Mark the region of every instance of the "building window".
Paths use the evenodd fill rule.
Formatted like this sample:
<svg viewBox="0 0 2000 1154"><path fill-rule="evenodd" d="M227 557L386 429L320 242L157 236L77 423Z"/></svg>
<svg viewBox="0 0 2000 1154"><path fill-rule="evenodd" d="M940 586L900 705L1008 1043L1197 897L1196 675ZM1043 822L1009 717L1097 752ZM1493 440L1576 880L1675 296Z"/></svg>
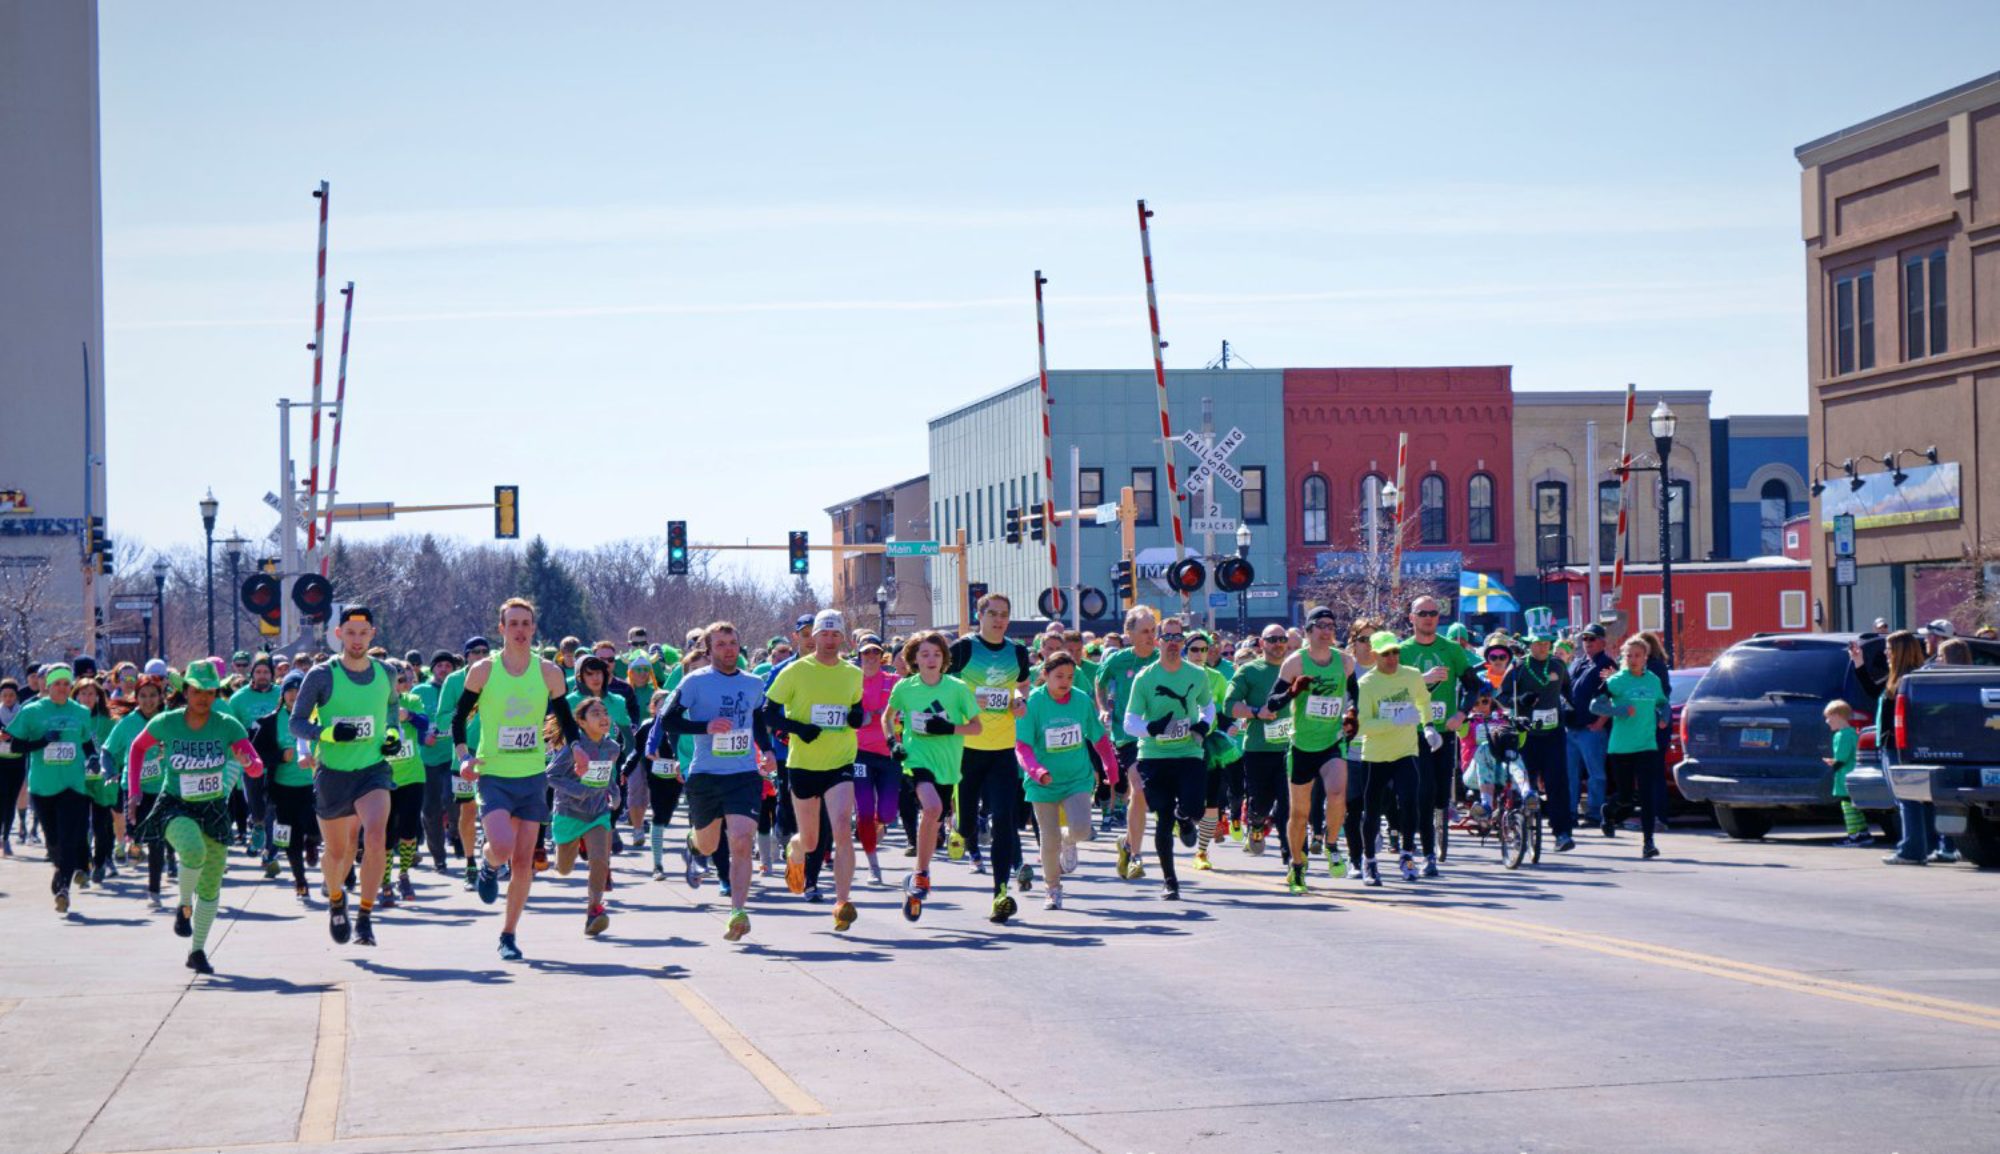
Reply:
<svg viewBox="0 0 2000 1154"><path fill-rule="evenodd" d="M1245 483L1241 498L1242 520L1249 524L1267 524L1265 493L1266 468L1262 466L1245 466L1239 471Z"/></svg>
<svg viewBox="0 0 2000 1154"><path fill-rule="evenodd" d="M1538 568L1563 567L1568 564L1567 485L1559 481L1541 481L1535 485L1536 560Z"/></svg>
<svg viewBox="0 0 2000 1154"><path fill-rule="evenodd" d="M1874 368L1874 323L1875 309L1872 271L1863 271L1835 280L1835 362L1837 375Z"/></svg>
<svg viewBox="0 0 2000 1154"><path fill-rule="evenodd" d="M1781 628L1799 630L1807 629L1807 592L1796 590L1781 591Z"/></svg>
<svg viewBox="0 0 2000 1154"><path fill-rule="evenodd" d="M1617 559L1618 547L1617 533L1621 496L1621 484L1616 481L1603 481L1598 484L1598 510L1599 564L1611 564Z"/></svg>
<svg viewBox="0 0 2000 1154"><path fill-rule="evenodd" d="M1732 609L1732 595L1727 592L1711 592L1706 595L1707 629L1713 632L1727 632L1733 630Z"/></svg>
<svg viewBox="0 0 2000 1154"><path fill-rule="evenodd" d="M1641 631L1655 631L1662 630L1664 626L1662 618L1662 596L1658 594L1639 594L1637 598L1637 629Z"/></svg>
<svg viewBox="0 0 2000 1154"><path fill-rule="evenodd" d="M1483 473L1474 475L1468 482L1468 540L1473 543L1492 543L1496 536L1494 509L1494 482L1491 476Z"/></svg>
<svg viewBox="0 0 2000 1154"><path fill-rule="evenodd" d="M1690 481L1676 480L1669 485L1668 505L1669 523L1669 542L1674 561L1687 561L1690 557L1690 528L1688 516L1692 498Z"/></svg>
<svg viewBox="0 0 2000 1154"><path fill-rule="evenodd" d="M1317 474L1306 476L1301 487L1302 542L1309 545L1328 543L1328 486L1325 478Z"/></svg>
<svg viewBox="0 0 2000 1154"><path fill-rule="evenodd" d="M1761 488L1759 509L1760 523L1760 553L1767 556L1780 554L1783 550L1784 524L1790 515L1790 493L1788 485L1782 480L1774 478L1765 482Z"/></svg>
<svg viewBox="0 0 2000 1154"><path fill-rule="evenodd" d="M1944 250L1940 248L1906 258L1904 268L1905 358L1913 360L1946 352L1948 347L1946 312L1946 259Z"/></svg>
<svg viewBox="0 0 2000 1154"><path fill-rule="evenodd" d="M1420 541L1425 544L1441 544L1447 541L1446 520L1446 486L1443 477L1437 474L1429 474L1420 481Z"/></svg>
<svg viewBox="0 0 2000 1154"><path fill-rule="evenodd" d="M1084 509L1089 509L1104 503L1103 484L1103 468L1084 468L1079 470L1079 504Z"/></svg>
<svg viewBox="0 0 2000 1154"><path fill-rule="evenodd" d="M1156 469L1149 467L1132 469L1132 485L1137 510L1136 523L1142 525L1158 525L1155 487Z"/></svg>

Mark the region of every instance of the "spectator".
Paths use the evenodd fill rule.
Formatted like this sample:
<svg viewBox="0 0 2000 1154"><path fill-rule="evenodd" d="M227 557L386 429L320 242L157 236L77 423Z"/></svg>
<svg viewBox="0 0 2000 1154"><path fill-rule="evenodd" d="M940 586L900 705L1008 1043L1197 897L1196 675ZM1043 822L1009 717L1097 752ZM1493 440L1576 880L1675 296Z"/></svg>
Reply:
<svg viewBox="0 0 2000 1154"><path fill-rule="evenodd" d="M1887 637L1888 675L1883 693L1876 709L1876 744L1885 774L1892 761L1898 738L1894 721L1894 704L1901 677L1927 663L1925 645L1916 633L1900 629ZM1902 835L1897 850L1882 859L1885 864L1924 865L1937 845L1934 804L1925 802L1897 800Z"/></svg>
<svg viewBox="0 0 2000 1154"><path fill-rule="evenodd" d="M1605 801L1605 764L1609 735L1609 719L1592 714L1589 704L1602 692L1604 678L1612 672L1614 663L1606 652L1605 632L1601 625L1592 622L1579 632L1578 643L1582 652L1569 669L1570 701L1567 757L1569 774L1570 796L1565 800L1574 814L1586 784L1591 815L1602 815Z"/></svg>

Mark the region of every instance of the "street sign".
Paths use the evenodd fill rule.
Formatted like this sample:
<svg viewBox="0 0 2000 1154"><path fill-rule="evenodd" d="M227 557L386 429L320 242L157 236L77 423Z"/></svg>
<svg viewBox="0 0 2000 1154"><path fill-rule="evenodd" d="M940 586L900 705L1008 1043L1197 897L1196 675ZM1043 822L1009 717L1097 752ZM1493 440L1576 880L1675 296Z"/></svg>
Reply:
<svg viewBox="0 0 2000 1154"><path fill-rule="evenodd" d="M1234 534L1238 524L1233 518L1194 518L1189 524L1188 531L1195 534L1206 534L1227 535Z"/></svg>
<svg viewBox="0 0 2000 1154"><path fill-rule="evenodd" d="M106 643L112 645L140 645L144 644L145 639L142 635L116 634L105 637Z"/></svg>
<svg viewBox="0 0 2000 1154"><path fill-rule="evenodd" d="M1244 441L1245 436L1240 428L1234 427L1212 446L1205 446L1202 435L1190 430L1184 431L1178 439L1179 443L1200 458L1200 463L1183 482L1182 489L1191 495L1204 491L1213 477L1218 478L1235 491L1241 492L1245 485L1240 474L1227 463L1228 459Z"/></svg>
<svg viewBox="0 0 2000 1154"><path fill-rule="evenodd" d="M1841 587L1850 587L1857 584L1857 571L1855 559L1851 556L1836 557L1835 572L1835 585Z"/></svg>
<svg viewBox="0 0 2000 1154"><path fill-rule="evenodd" d="M917 617L913 614L891 614L886 617L887 625L891 628L911 628L917 625Z"/></svg>
<svg viewBox="0 0 2000 1154"><path fill-rule="evenodd" d="M885 544L884 555L888 557L905 557L934 556L939 554L939 542L932 540L922 541L890 541Z"/></svg>
<svg viewBox="0 0 2000 1154"><path fill-rule="evenodd" d="M1118 523L1119 515L1119 506L1116 502L1096 505L1093 510L1095 521L1101 525Z"/></svg>
<svg viewBox="0 0 2000 1154"><path fill-rule="evenodd" d="M113 599L112 604L113 611L136 612L146 612L155 609L155 600L151 597L121 597Z"/></svg>
<svg viewBox="0 0 2000 1154"><path fill-rule="evenodd" d="M1208 597L1208 606L1212 608L1227 608L1231 600L1231 594L1219 592L1209 592Z"/></svg>
<svg viewBox="0 0 2000 1154"><path fill-rule="evenodd" d="M1833 519L1834 553L1836 557L1852 557L1854 553L1855 518L1853 514L1840 514Z"/></svg>
<svg viewBox="0 0 2000 1154"><path fill-rule="evenodd" d="M1284 592L1282 588L1277 586L1252 586L1245 594L1249 600L1281 599Z"/></svg>

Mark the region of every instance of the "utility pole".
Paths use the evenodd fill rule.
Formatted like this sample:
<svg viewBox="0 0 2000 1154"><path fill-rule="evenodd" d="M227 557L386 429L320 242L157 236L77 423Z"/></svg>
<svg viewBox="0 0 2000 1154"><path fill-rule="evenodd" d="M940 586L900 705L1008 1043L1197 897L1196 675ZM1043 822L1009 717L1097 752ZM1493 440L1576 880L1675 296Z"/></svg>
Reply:
<svg viewBox="0 0 2000 1154"><path fill-rule="evenodd" d="M1204 396L1201 400L1202 420L1202 438L1205 454L1214 447L1215 441L1213 429L1213 402L1211 397ZM1210 469L1204 489L1202 517L1204 521L1211 521L1216 513L1215 492L1215 471ZM1203 556L1205 564L1213 567L1215 554L1212 528L1203 531ZM1207 630L1213 635L1215 628L1215 609L1212 598L1207 597L1205 592ZM1224 341L1224 358L1226 363L1228 342Z"/></svg>

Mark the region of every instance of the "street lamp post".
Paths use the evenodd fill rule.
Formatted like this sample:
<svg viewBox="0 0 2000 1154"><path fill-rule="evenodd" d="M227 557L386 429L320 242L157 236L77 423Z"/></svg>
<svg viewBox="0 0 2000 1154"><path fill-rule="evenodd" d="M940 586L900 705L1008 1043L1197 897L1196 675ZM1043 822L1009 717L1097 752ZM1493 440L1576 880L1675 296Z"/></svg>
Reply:
<svg viewBox="0 0 2000 1154"><path fill-rule="evenodd" d="M158 648L158 655L163 659L167 658L168 652L166 616L164 610L164 589L169 569L168 563L162 558L153 563L153 571L156 582L156 608Z"/></svg>
<svg viewBox="0 0 2000 1154"><path fill-rule="evenodd" d="M1674 604L1672 590L1672 560L1670 514L1671 479L1669 468L1670 456L1678 419L1663 399L1649 417L1650 430L1655 440L1659 477L1659 506L1658 517L1661 567L1663 644L1668 667L1673 668L1675 653Z"/></svg>
<svg viewBox="0 0 2000 1154"><path fill-rule="evenodd" d="M230 566L230 590L232 652L241 649L240 638L241 616L234 594L240 587L240 563L247 540L232 528L232 535L223 542Z"/></svg>
<svg viewBox="0 0 2000 1154"><path fill-rule="evenodd" d="M213 534L219 503L210 490L199 504L205 535L205 557L207 612L207 646L206 653L212 655L216 650L215 637L214 576L213 556L214 540Z"/></svg>
<svg viewBox="0 0 2000 1154"><path fill-rule="evenodd" d="M1237 557L1247 562L1252 541L1252 534L1247 523L1239 523L1236 535ZM1239 591L1239 638L1247 636L1247 588Z"/></svg>
<svg viewBox="0 0 2000 1154"><path fill-rule="evenodd" d="M1380 618L1386 611L1383 601L1389 581L1386 566L1393 555L1389 538L1395 530L1396 508L1400 495L1395 484L1392 480L1381 485L1379 493L1379 509L1376 513L1375 528L1370 537L1376 557L1370 564L1371 579L1380 566L1380 588L1371 590L1371 612Z"/></svg>
<svg viewBox="0 0 2000 1154"><path fill-rule="evenodd" d="M889 636L886 622L887 609L890 599L890 594L886 583L879 585L875 593L875 598L878 608L878 624L879 634L885 639Z"/></svg>

